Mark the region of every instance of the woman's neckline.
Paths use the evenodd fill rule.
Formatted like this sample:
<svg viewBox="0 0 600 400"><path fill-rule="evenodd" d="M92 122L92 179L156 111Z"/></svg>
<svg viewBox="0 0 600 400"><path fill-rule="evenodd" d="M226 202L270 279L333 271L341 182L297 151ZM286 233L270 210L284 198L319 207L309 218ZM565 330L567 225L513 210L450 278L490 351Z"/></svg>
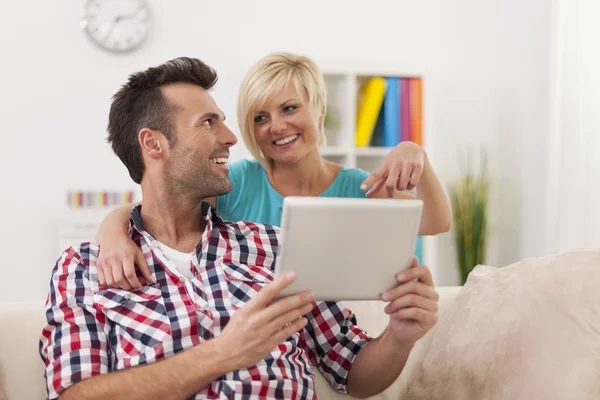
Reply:
<svg viewBox="0 0 600 400"><path fill-rule="evenodd" d="M336 182L341 176L343 171L346 170L346 167L334 163L330 163L337 167L337 172L334 178L324 190L320 193L314 197L320 197L326 194L333 187ZM260 168L268 186L270 190L283 199L286 197L277 190L272 183L268 175L266 170L263 166L259 164Z"/></svg>

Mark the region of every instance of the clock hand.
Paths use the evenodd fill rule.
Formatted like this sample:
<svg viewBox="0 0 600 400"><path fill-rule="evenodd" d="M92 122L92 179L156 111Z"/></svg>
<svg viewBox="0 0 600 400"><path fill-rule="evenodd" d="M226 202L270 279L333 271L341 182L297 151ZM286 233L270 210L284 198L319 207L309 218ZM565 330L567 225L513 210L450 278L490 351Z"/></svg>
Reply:
<svg viewBox="0 0 600 400"><path fill-rule="evenodd" d="M106 44L112 33L116 24L118 23L118 21L114 21L111 25L110 23L110 27L108 31L103 40L103 43Z"/></svg>
<svg viewBox="0 0 600 400"><path fill-rule="evenodd" d="M143 10L142 8L138 8L133 12L129 14L123 15L119 15L114 18L106 35L103 41L106 45L106 43L110 37L116 25L123 21L124 20L130 19L136 16L139 12Z"/></svg>
<svg viewBox="0 0 600 400"><path fill-rule="evenodd" d="M116 17L114 22L118 23L124 20L130 19L134 17L141 11L143 11L143 9L141 8L139 8L129 14L123 15L121 15Z"/></svg>

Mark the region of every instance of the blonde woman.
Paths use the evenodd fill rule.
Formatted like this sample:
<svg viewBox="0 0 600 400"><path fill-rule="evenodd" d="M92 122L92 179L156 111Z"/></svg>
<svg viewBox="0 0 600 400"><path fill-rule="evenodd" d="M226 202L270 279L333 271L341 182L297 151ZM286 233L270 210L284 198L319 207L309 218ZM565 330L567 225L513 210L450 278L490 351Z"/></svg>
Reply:
<svg viewBox="0 0 600 400"><path fill-rule="evenodd" d="M319 150L326 138L324 124L326 105L326 91L323 77L317 65L310 58L288 53L273 53L263 58L251 67L240 86L237 110L237 115L243 139L255 160L242 160L229 165L229 177L232 183L232 191L210 201L225 220L242 220L274 225L280 225L283 200L285 196L363 197L407 199L418 198L424 202L419 235L433 235L448 231L451 225L451 207L447 194L430 164L425 151L415 143L403 142L392 149L380 167L370 174L360 169L348 168L324 159ZM139 249L128 237L124 229L132 207L128 205L110 213L101 224L97 239L101 248L98 266L103 269L107 285L129 289L141 287L134 264L147 279L150 275L146 262ZM406 191L416 188L416 196Z"/></svg>

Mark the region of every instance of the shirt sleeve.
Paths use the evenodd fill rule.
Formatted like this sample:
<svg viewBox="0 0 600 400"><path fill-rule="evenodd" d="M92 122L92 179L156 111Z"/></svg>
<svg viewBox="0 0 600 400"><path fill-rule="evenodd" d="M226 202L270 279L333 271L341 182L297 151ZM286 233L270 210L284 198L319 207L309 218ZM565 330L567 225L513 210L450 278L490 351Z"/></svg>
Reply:
<svg viewBox="0 0 600 400"><path fill-rule="evenodd" d="M353 313L339 302L317 302L312 311L307 315L308 323L301 333L301 345L307 353L312 364L320 370L336 391L347 394L347 378L353 362L360 351L372 338L356 325L356 319Z"/></svg>
<svg viewBox="0 0 600 400"><path fill-rule="evenodd" d="M49 400L57 398L69 387L78 382L109 371L108 336L109 324L104 315L96 310L93 303L93 294L89 278L89 258L90 248L97 253L97 246L85 243L79 247L66 250L58 260L52 272L50 290L45 306L46 324L42 331L40 342L40 354L45 364L46 389Z"/></svg>

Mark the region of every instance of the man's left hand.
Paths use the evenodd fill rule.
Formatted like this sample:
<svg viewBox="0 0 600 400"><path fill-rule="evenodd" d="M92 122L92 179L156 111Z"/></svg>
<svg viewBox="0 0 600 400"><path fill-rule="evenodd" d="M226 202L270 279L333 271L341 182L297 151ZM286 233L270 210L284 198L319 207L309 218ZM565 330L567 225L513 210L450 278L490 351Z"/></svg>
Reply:
<svg viewBox="0 0 600 400"><path fill-rule="evenodd" d="M411 267L396 276L398 286L383 293L381 297L383 301L390 302L385 308L385 313L390 315L390 320L387 331L395 340L399 344L413 344L427 333L435 324L437 320L437 316L439 295L435 292L432 276L428 268L424 266L419 266L415 256Z"/></svg>

